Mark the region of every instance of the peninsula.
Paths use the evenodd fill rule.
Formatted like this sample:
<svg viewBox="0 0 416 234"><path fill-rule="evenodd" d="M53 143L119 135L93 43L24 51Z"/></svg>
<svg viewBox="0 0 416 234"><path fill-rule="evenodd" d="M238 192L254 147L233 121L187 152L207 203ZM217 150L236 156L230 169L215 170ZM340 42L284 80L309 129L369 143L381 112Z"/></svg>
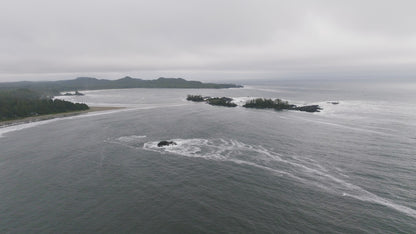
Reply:
<svg viewBox="0 0 416 234"><path fill-rule="evenodd" d="M85 95L78 90L116 89L139 88L184 88L188 89L195 88L215 89L230 88L241 88L242 86L234 84L205 83L198 81L190 81L180 78L160 78L153 80L144 80L127 76L117 80L109 80L86 77L80 77L72 80L46 81L28 82L30 81L0 83L0 119L1 125L15 121L21 122L23 120L43 120L42 115L46 118L52 118L56 116L67 116L68 113L80 113L91 109L88 105L81 103L74 103L58 99L52 97L61 95L68 96L82 96ZM232 106L231 100L219 99L212 99L210 105L223 105L227 103ZM92 108L92 110L102 110L102 108ZM73 90L76 92L68 92L68 90Z"/></svg>
<svg viewBox="0 0 416 234"><path fill-rule="evenodd" d="M33 90L27 89L23 89L7 90L0 90L0 121L6 121L25 118L28 117L33 117L60 113L71 112L84 111L89 109L88 105L80 103L74 103L58 99L53 99L40 93Z"/></svg>

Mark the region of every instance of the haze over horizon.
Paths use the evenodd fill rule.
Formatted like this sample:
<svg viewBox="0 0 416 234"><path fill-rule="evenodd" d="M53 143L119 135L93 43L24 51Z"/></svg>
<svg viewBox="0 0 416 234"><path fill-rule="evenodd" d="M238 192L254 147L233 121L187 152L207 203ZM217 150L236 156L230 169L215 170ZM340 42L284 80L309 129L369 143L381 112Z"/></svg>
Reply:
<svg viewBox="0 0 416 234"><path fill-rule="evenodd" d="M301 0L288 2L267 0L255 1L234 0L228 1L201 1L197 0L151 1L111 0L107 1L89 0L85 1L17 0L4 0L0 12L0 82L70 79L80 76L115 79L127 76L148 79L160 77L180 77L190 80L216 81L223 80L287 79L296 78L362 78L366 77L385 78L416 78L416 13L416 2L408 0L390 1L311 1Z"/></svg>

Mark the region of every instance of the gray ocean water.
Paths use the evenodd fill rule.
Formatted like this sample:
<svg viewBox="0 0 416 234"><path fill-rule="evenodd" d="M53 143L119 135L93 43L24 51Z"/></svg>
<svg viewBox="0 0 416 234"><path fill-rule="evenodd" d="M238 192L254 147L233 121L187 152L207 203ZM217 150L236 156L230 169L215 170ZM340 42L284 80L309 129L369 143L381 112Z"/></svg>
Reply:
<svg viewBox="0 0 416 234"><path fill-rule="evenodd" d="M0 129L0 233L93 233L296 233L416 233L416 82L312 82L289 81L271 84L247 86L242 89L212 90L202 89L134 89L86 91L85 96L65 98L97 106L123 106L128 108L8 127ZM319 113L313 113L218 107L185 101L186 94L196 94L233 97L240 103L251 97L282 98L296 104L320 104L324 109ZM179 145L162 148L155 146L160 140L174 140ZM337 106L327 101L339 101Z"/></svg>

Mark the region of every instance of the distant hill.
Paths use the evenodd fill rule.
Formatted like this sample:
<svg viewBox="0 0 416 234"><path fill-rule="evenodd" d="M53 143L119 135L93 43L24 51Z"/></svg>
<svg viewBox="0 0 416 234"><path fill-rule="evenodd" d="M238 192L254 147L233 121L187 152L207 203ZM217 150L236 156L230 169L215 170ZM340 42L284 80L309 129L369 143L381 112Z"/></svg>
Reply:
<svg viewBox="0 0 416 234"><path fill-rule="evenodd" d="M74 90L86 90L109 89L138 88L206 88L210 89L233 88L239 88L243 86L232 84L203 83L199 81L190 81L180 78L163 78L163 77L153 80L146 80L128 77L128 76L117 80L111 80L99 79L88 77L80 77L72 80L52 81L46 81L30 82L28 81L18 82L0 83L0 89L21 88L25 88L37 90L55 95L60 92Z"/></svg>

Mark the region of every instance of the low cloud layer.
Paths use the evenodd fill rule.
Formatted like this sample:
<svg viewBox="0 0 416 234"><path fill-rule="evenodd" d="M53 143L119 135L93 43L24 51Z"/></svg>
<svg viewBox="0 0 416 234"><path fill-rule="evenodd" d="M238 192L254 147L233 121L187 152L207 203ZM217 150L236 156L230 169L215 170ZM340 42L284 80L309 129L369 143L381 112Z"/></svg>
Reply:
<svg viewBox="0 0 416 234"><path fill-rule="evenodd" d="M292 1L260 0L209 0L140 1L130 0L81 0L63 1L41 0L4 0L0 9L0 81L73 78L77 76L96 76L102 78L116 78L126 75L145 78L155 78L161 76L206 80L235 79L278 79L296 77L360 77L373 76L396 77L416 75L416 2L412 0L382 1L329 1L296 0Z"/></svg>

